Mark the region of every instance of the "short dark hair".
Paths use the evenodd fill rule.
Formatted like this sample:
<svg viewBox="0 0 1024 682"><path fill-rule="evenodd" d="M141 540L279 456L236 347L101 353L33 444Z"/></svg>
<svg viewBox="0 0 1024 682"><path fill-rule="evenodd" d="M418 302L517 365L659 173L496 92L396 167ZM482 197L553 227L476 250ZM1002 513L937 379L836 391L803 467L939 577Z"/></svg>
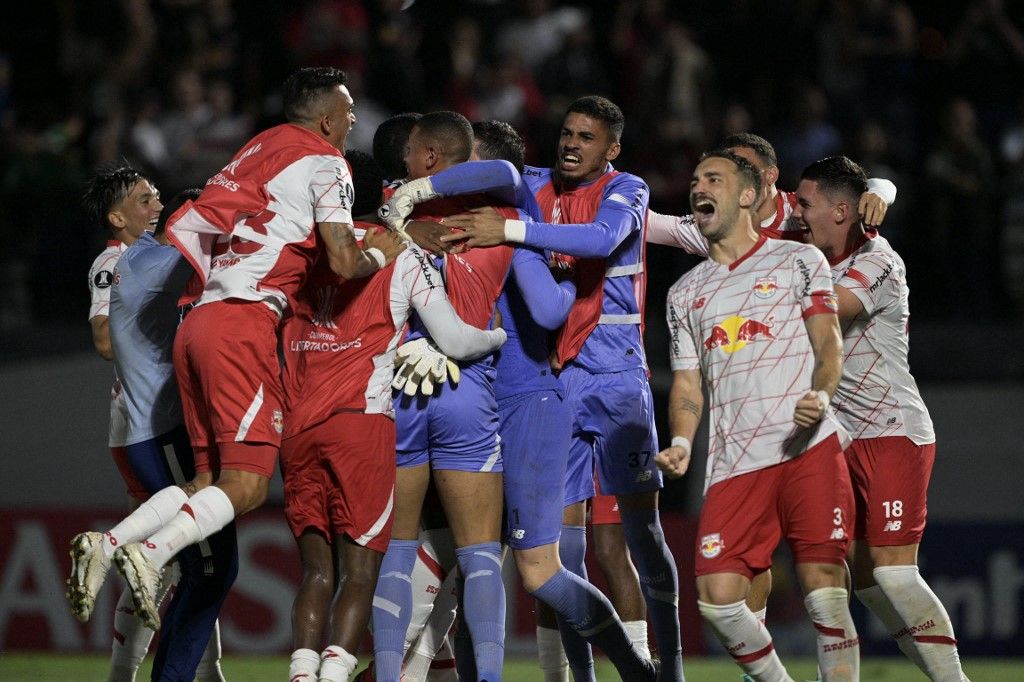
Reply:
<svg viewBox="0 0 1024 682"><path fill-rule="evenodd" d="M607 124L616 142L620 141L624 128L625 119L621 109L613 102L605 97L594 95L587 95L579 98L572 102L566 111L566 116L570 113L579 113L604 122Z"/></svg>
<svg viewBox="0 0 1024 682"><path fill-rule="evenodd" d="M421 135L432 141L437 145L448 161L455 163L467 161L472 153L473 139L473 131L471 123L463 115L453 111L436 111L424 115L416 122L414 127L420 130Z"/></svg>
<svg viewBox="0 0 1024 682"><path fill-rule="evenodd" d="M112 228L107 219L108 214L114 205L126 197L139 181L148 179L140 171L130 166L125 160L117 163L99 168L89 181L82 199L83 205L96 224L111 230Z"/></svg>
<svg viewBox="0 0 1024 682"><path fill-rule="evenodd" d="M507 122L495 120L479 121L472 123L474 143L478 145L478 154L483 158L490 160L504 160L512 163L521 174L524 170L525 160L525 143L516 130Z"/></svg>
<svg viewBox="0 0 1024 682"><path fill-rule="evenodd" d="M165 232L167 222L172 215L188 200L196 200L202 192L202 188L188 188L178 193L168 201L160 213L156 227L154 231L154 236L159 236Z"/></svg>
<svg viewBox="0 0 1024 682"><path fill-rule="evenodd" d="M333 67L303 67L292 73L285 82L283 88L283 106L285 119L293 124L310 120L317 115L321 97L330 90L347 83L347 76L345 72Z"/></svg>
<svg viewBox="0 0 1024 682"><path fill-rule="evenodd" d="M385 179L383 171L372 155L356 150L351 150L344 153L351 169L354 188L354 198L351 212L354 217L363 216L375 212L381 204L383 185Z"/></svg>
<svg viewBox="0 0 1024 682"><path fill-rule="evenodd" d="M763 163L769 166L777 166L777 156L773 146L764 138L758 135L751 133L739 133L728 136L719 143L718 148L727 149L740 147L752 149Z"/></svg>
<svg viewBox="0 0 1024 682"><path fill-rule="evenodd" d="M750 161L727 148L717 148L703 153L700 158L700 163L709 158L722 158L731 161L737 166L741 182L741 187L752 187L759 197L762 187L762 183L760 173L753 165Z"/></svg>
<svg viewBox="0 0 1024 682"><path fill-rule="evenodd" d="M867 191L867 174L861 166L845 156L832 156L817 161L805 168L801 175L801 180L808 180L816 182L820 191L832 198L841 195L856 203L863 193Z"/></svg>
<svg viewBox="0 0 1024 682"><path fill-rule="evenodd" d="M395 115L380 124L374 134L372 146L373 157L383 170L386 179L390 181L403 178L408 174L404 161L404 154L409 135L413 127L423 114L412 112L408 112Z"/></svg>

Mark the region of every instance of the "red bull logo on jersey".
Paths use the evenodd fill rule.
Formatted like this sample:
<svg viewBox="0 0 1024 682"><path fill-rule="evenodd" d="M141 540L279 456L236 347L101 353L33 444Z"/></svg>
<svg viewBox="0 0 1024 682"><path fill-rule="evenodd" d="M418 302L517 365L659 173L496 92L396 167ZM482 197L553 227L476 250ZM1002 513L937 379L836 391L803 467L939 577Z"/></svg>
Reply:
<svg viewBox="0 0 1024 682"><path fill-rule="evenodd" d="M283 433L284 424L282 411L277 409L272 411L271 419L272 425L275 431L279 434Z"/></svg>
<svg viewBox="0 0 1024 682"><path fill-rule="evenodd" d="M721 538L720 533L713 533L702 537L700 543L700 549L702 556L708 559L712 559L719 555L724 548L724 543Z"/></svg>
<svg viewBox="0 0 1024 682"><path fill-rule="evenodd" d="M753 287L753 291L756 297L763 299L768 299L775 295L778 289L776 277L770 276L768 277L760 277L756 279Z"/></svg>
<svg viewBox="0 0 1024 682"><path fill-rule="evenodd" d="M735 353L751 342L759 338L768 339L775 339L771 331L772 321L762 322L740 316L732 316L719 323L714 324L710 334L704 342L704 346L709 351L719 347L726 354Z"/></svg>

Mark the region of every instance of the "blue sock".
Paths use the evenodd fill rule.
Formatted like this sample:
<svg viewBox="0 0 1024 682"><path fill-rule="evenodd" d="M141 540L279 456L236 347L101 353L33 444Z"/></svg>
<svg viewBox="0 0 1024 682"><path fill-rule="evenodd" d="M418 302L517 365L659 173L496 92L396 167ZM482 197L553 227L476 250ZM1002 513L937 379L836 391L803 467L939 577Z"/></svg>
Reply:
<svg viewBox="0 0 1024 682"><path fill-rule="evenodd" d="M501 548L498 542L486 542L459 548L455 551L464 580L464 603L463 624L467 626L471 635L479 680L490 682L501 682L503 669L506 601L501 572Z"/></svg>
<svg viewBox="0 0 1024 682"><path fill-rule="evenodd" d="M418 540L391 540L382 562L373 600L373 625L375 668L375 677L380 682L399 682L404 652L405 635L411 619L412 605L412 587L411 574L415 565L419 544Z"/></svg>
<svg viewBox="0 0 1024 682"><path fill-rule="evenodd" d="M563 646L575 682L595 681L594 663L590 644L582 637L559 615L558 620ZM559 556L564 568L586 582L587 572L585 563L586 547L586 527L563 525L559 542Z"/></svg>
<svg viewBox="0 0 1024 682"><path fill-rule="evenodd" d="M655 636L661 661L661 679L676 682L684 681L678 606L678 578L675 563L665 540L658 511L653 510L634 510L621 512L623 528L632 559L637 569Z"/></svg>
<svg viewBox="0 0 1024 682"><path fill-rule="evenodd" d="M533 594L550 606L581 636L599 646L614 664L622 680L634 680L653 679L654 669L651 663L643 659L633 646L610 602L599 590L590 583L562 568Z"/></svg>

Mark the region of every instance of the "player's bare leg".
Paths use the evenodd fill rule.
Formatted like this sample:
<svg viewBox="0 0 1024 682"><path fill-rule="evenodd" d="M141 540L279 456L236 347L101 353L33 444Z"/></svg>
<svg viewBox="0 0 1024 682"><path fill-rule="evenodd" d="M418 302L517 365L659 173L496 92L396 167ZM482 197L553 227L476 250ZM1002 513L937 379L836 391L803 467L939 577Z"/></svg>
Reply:
<svg viewBox="0 0 1024 682"><path fill-rule="evenodd" d="M771 569L768 569L756 575L751 582L751 587L749 595L746 600L748 607L763 624L766 620L766 611L767 603L772 587L772 574Z"/></svg>
<svg viewBox="0 0 1024 682"><path fill-rule="evenodd" d="M503 477L501 473L472 472L452 470L438 470L434 472L435 483L452 529L461 573L465 579L464 585L462 622L468 626L472 638L479 679L500 681L504 657L504 628L505 600L504 587L501 577L501 554L500 539L503 504Z"/></svg>
<svg viewBox="0 0 1024 682"><path fill-rule="evenodd" d="M630 635L632 641L649 657L650 653L648 640L647 619L647 610L636 569L630 556L624 532L621 524L593 524L591 528L594 542L595 558L608 583L610 599Z"/></svg>
<svg viewBox="0 0 1024 682"><path fill-rule="evenodd" d="M159 629L159 614L157 608L156 595L161 569L181 549L213 535L237 517L261 505L266 498L270 479L262 474L236 469L223 469L215 483L201 490L187 500L180 511L159 530L142 543L132 543L119 547L112 558L130 587L139 614L148 627ZM276 456L277 448L267 444L234 443L217 445L223 451L230 447L235 453L252 451L251 461L265 461Z"/></svg>
<svg viewBox="0 0 1024 682"><path fill-rule="evenodd" d="M697 576L698 606L701 614L715 632L716 636L737 664L754 680L781 680L785 682L792 682L774 649L770 633L747 606L746 600L749 595L751 582L746 576L733 573L714 573Z"/></svg>
<svg viewBox="0 0 1024 682"><path fill-rule="evenodd" d="M328 618L328 608L334 589L334 563L330 545L321 535L313 531L306 531L298 539L299 552L303 570L302 578L293 603L292 614L293 648L289 670L289 680L303 680L316 681L318 672L323 635Z"/></svg>
<svg viewBox="0 0 1024 682"><path fill-rule="evenodd" d="M862 540L854 543L851 550L858 598L875 614L894 638L902 652L932 680L958 682L965 679L958 653L952 625L942 604L921 576L917 567L918 544L870 547Z"/></svg>
<svg viewBox="0 0 1024 682"><path fill-rule="evenodd" d="M629 551L643 586L643 594L653 627L661 665L662 679L679 681L683 679L682 652L678 605L678 577L675 561L667 545L660 521L658 510L658 491L649 491L616 496L622 520L622 526Z"/></svg>
<svg viewBox="0 0 1024 682"><path fill-rule="evenodd" d="M380 552L359 545L346 536L335 537L334 547L344 571L332 606L330 644L321 655L320 682L345 682L354 671L357 664L356 654L370 618L373 596L383 556Z"/></svg>
<svg viewBox="0 0 1024 682"><path fill-rule="evenodd" d="M859 642L854 624L849 611L849 596L846 586L848 578L845 562L839 564L806 562L796 564L796 572L805 596L805 606L817 632L817 655L819 668L823 682L857 682L859 678Z"/></svg>

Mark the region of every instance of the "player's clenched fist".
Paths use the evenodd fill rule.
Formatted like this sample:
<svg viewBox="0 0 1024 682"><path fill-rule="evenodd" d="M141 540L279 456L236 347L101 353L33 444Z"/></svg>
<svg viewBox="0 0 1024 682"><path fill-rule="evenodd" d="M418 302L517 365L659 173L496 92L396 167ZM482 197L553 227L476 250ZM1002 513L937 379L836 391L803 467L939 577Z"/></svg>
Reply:
<svg viewBox="0 0 1024 682"><path fill-rule="evenodd" d="M666 477L672 479L680 478L687 472L690 461L691 447L688 439L681 437L674 437L671 446L659 452L655 457L655 461L659 468Z"/></svg>
<svg viewBox="0 0 1024 682"><path fill-rule="evenodd" d="M830 400L828 393L822 389L817 391L809 391L802 397L798 401L795 408L794 420L796 424L802 427L809 427L816 423L824 416L825 412L828 408Z"/></svg>
<svg viewBox="0 0 1024 682"><path fill-rule="evenodd" d="M394 260L407 246L405 242L394 232L385 230L368 230L364 237L364 249L368 252L372 249L376 249L384 258L384 262L379 264L381 268Z"/></svg>

